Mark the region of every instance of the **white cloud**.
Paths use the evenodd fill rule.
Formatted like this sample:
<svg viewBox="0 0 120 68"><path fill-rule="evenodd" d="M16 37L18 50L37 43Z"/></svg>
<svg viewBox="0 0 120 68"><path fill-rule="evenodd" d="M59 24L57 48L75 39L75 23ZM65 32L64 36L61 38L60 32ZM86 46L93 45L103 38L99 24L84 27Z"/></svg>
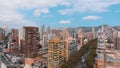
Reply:
<svg viewBox="0 0 120 68"><path fill-rule="evenodd" d="M110 11L107 8L113 5L120 4L120 0L0 0L0 24L10 24L8 25L12 24L11 25L17 24L15 25L20 24L20 25L29 24L35 24L35 22L24 17L28 17L23 14L25 13L20 13L19 9L20 10L22 10L29 11L34 10L32 14L36 16L40 16L42 14L50 13L49 8L54 7L54 8L58 6L65 6L66 9L59 10L59 11L62 15L75 13L78 12L84 12L88 11L97 12Z"/></svg>
<svg viewBox="0 0 120 68"><path fill-rule="evenodd" d="M75 1L71 1L72 5L72 7L60 10L58 12L62 14L62 15L69 14L77 12L85 12L89 11L94 12L104 12L111 11L107 8L113 5L120 4L120 0L73 0Z"/></svg>
<svg viewBox="0 0 120 68"><path fill-rule="evenodd" d="M65 1L65 0L60 4L63 5L64 5L69 8L72 4L70 1L71 0L66 1L68 0Z"/></svg>
<svg viewBox="0 0 120 68"><path fill-rule="evenodd" d="M49 13L49 12L48 8L44 8L40 10L42 11L40 12L45 13Z"/></svg>
<svg viewBox="0 0 120 68"><path fill-rule="evenodd" d="M67 24L71 23L71 20L62 20L61 19L60 24Z"/></svg>
<svg viewBox="0 0 120 68"><path fill-rule="evenodd" d="M39 16L43 13L46 13L44 14L48 13L49 13L49 12L48 8L44 8L42 9L36 9L33 13L34 16L38 17Z"/></svg>
<svg viewBox="0 0 120 68"><path fill-rule="evenodd" d="M42 17L44 18L53 18L55 16L51 14L47 14Z"/></svg>
<svg viewBox="0 0 120 68"><path fill-rule="evenodd" d="M16 24L17 25L17 24L20 25L33 25L33 24L37 25L35 22L29 19L28 19L24 17L28 17L23 14L25 13L20 13L19 10L23 10L28 11L34 10L33 13L35 16L40 16L41 13L49 13L49 10L47 10L51 7L55 7L59 5L68 5L66 4L62 4L63 0L48 0L50 1L46 0L0 0L0 25L2 24L11 25L11 26ZM12 26L15 27L16 27L16 26Z"/></svg>
<svg viewBox="0 0 120 68"><path fill-rule="evenodd" d="M57 11L63 15L65 15L69 13L70 15L72 12L74 12L69 9L65 9L63 10L62 10Z"/></svg>
<svg viewBox="0 0 120 68"><path fill-rule="evenodd" d="M101 16L86 16L81 19L85 20L96 20L101 19Z"/></svg>
<svg viewBox="0 0 120 68"><path fill-rule="evenodd" d="M5 12L1 11L0 12L0 25L6 25L10 27L10 28L13 27L17 27L17 29L19 25L20 26L27 25L25 26L30 25L31 25L35 26L36 24L34 21L25 19L24 15L20 13L18 13L15 11L9 10L11 11L3 11Z"/></svg>
<svg viewBox="0 0 120 68"><path fill-rule="evenodd" d="M39 9L36 9L33 13L33 15L37 17L40 16L41 13Z"/></svg>

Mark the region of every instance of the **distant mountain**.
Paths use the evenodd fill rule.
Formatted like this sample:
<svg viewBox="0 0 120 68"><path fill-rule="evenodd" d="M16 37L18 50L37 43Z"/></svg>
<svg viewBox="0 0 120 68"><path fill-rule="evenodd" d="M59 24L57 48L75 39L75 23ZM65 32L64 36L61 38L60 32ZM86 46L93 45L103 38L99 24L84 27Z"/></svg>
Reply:
<svg viewBox="0 0 120 68"><path fill-rule="evenodd" d="M81 28L86 32L91 32L92 31L92 27L78 27Z"/></svg>
<svg viewBox="0 0 120 68"><path fill-rule="evenodd" d="M115 26L112 28L116 28L115 29L120 31L120 26Z"/></svg>
<svg viewBox="0 0 120 68"><path fill-rule="evenodd" d="M105 25L102 25L94 27L95 31L97 31L103 26L105 27L103 28L110 28L110 26L105 24ZM86 32L91 32L93 27L79 27L77 28L81 28Z"/></svg>

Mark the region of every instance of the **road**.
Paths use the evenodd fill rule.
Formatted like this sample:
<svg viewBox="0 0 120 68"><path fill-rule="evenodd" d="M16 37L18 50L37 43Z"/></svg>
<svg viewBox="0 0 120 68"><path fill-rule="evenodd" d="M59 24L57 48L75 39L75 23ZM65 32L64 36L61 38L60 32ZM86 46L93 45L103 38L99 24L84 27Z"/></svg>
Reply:
<svg viewBox="0 0 120 68"><path fill-rule="evenodd" d="M11 62L11 61L6 55L4 51L3 51L7 45L9 37L10 34L9 34L5 37L4 41L0 46L0 68L1 68L1 63L4 63L5 64L7 68L20 68L19 64L17 67L14 63Z"/></svg>

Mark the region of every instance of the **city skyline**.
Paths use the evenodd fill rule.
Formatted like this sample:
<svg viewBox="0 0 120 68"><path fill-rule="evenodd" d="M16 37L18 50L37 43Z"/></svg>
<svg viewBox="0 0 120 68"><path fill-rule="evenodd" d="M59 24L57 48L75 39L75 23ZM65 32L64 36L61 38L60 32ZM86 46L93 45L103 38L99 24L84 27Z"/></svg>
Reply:
<svg viewBox="0 0 120 68"><path fill-rule="evenodd" d="M7 26L10 28L18 28L24 26L36 26L38 27L44 24L45 26L49 26L53 28L60 27L70 27L91 26L98 26L103 24L107 24L111 26L115 26L120 25L120 19L119 21L120 15L120 7L119 9L120 4L120 0L91 0L83 0L85 1L79 0L74 0L76 1L68 0L55 0L57 1L52 0L46 1L48 0L35 0L37 1L29 0L14 0L10 1L6 0L1 0L0 3L0 26L6 25Z"/></svg>
<svg viewBox="0 0 120 68"><path fill-rule="evenodd" d="M37 27L33 26L25 26L19 29L15 28L9 29L9 25L8 27L0 27L0 67L3 68L48 68L110 68L108 67L115 68L119 68L120 64L120 26L116 26L112 27L108 25L103 25L96 27L89 27L69 28L55 28L48 26L44 25Z"/></svg>

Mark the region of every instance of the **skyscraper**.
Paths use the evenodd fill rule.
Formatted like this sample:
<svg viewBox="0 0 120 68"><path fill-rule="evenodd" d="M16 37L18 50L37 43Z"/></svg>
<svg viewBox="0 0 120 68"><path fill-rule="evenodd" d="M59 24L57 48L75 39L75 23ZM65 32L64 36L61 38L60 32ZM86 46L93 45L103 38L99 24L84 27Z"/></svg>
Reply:
<svg viewBox="0 0 120 68"><path fill-rule="evenodd" d="M18 36L18 29L12 29L11 31L11 35L9 37L10 48L11 52L15 55L17 55L19 51L19 47Z"/></svg>
<svg viewBox="0 0 120 68"><path fill-rule="evenodd" d="M20 28L18 32L19 38L18 37L19 46L20 50L24 50L22 49L23 47L22 48L23 43L23 40L25 40L24 37L25 39L24 30L23 28Z"/></svg>
<svg viewBox="0 0 120 68"><path fill-rule="evenodd" d="M65 40L66 46L66 56L65 54L66 58L66 61L69 61L67 60L71 57L70 56L75 54L77 50L78 46L77 48L78 45L77 40L72 38L70 35L69 38L68 36Z"/></svg>
<svg viewBox="0 0 120 68"><path fill-rule="evenodd" d="M12 41L14 41L18 42L18 29L12 29L11 32L11 37Z"/></svg>
<svg viewBox="0 0 120 68"><path fill-rule="evenodd" d="M101 32L104 32L104 25L102 25L101 28Z"/></svg>
<svg viewBox="0 0 120 68"><path fill-rule="evenodd" d="M25 52L25 56L28 57L34 57L36 55L37 47L39 44L39 32L37 31L39 31L37 27L24 27L25 35L25 45L24 46L26 50Z"/></svg>
<svg viewBox="0 0 120 68"><path fill-rule="evenodd" d="M19 32L19 34L21 37L20 36L21 40L20 39L21 46L21 50L23 54L24 52L25 56L25 60L24 65L25 63L25 68L31 68L32 63L34 63L34 57L36 57L37 53L37 48L39 44L39 31L38 27L34 27L28 26L29 27L24 27L23 30L20 31L23 33L20 34ZM24 37L22 37L22 36L23 36Z"/></svg>
<svg viewBox="0 0 120 68"><path fill-rule="evenodd" d="M43 34L44 36L45 28L43 24L40 28L40 38L43 39Z"/></svg>
<svg viewBox="0 0 120 68"><path fill-rule="evenodd" d="M47 29L47 34L50 34L51 32L50 26L48 26Z"/></svg>
<svg viewBox="0 0 120 68"><path fill-rule="evenodd" d="M0 41L1 43L4 39L5 35L5 31L4 30L0 28Z"/></svg>
<svg viewBox="0 0 120 68"><path fill-rule="evenodd" d="M93 39L95 39L95 28L93 27L92 29Z"/></svg>
<svg viewBox="0 0 120 68"><path fill-rule="evenodd" d="M66 53L66 46L64 41L62 40L59 39L61 38L53 38L53 39L49 41L48 55L48 68L61 68L62 64L66 61L66 55L65 57Z"/></svg>
<svg viewBox="0 0 120 68"><path fill-rule="evenodd" d="M7 26L3 26L2 29L4 29L5 33L5 36L8 35L8 27Z"/></svg>
<svg viewBox="0 0 120 68"><path fill-rule="evenodd" d="M78 32L78 51L80 49L83 44L84 33L83 29L79 29Z"/></svg>
<svg viewBox="0 0 120 68"><path fill-rule="evenodd" d="M42 43L42 48L45 49L48 47L48 35L44 34L43 36Z"/></svg>
<svg viewBox="0 0 120 68"><path fill-rule="evenodd" d="M120 31L118 31L117 34L117 49L120 50Z"/></svg>
<svg viewBox="0 0 120 68"><path fill-rule="evenodd" d="M68 38L69 36L69 34L68 29L64 28L62 33L63 39L64 40Z"/></svg>

